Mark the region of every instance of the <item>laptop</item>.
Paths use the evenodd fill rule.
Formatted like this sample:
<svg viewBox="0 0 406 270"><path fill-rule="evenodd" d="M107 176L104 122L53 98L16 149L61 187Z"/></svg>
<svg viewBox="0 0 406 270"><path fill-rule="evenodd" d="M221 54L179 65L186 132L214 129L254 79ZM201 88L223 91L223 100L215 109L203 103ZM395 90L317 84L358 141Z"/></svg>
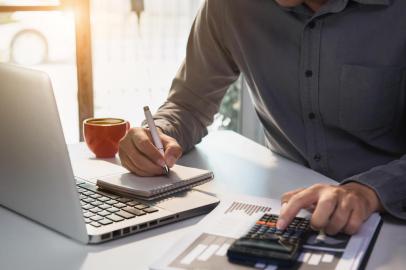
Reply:
<svg viewBox="0 0 406 270"><path fill-rule="evenodd" d="M5 207L45 226L80 242L94 244L118 238L177 221L210 212L219 202L218 198L195 189L151 202L136 200L99 190L93 183L83 180L75 179L69 157L50 80L45 73L10 65L0 64L0 115L1 119L0 144L0 204Z"/></svg>

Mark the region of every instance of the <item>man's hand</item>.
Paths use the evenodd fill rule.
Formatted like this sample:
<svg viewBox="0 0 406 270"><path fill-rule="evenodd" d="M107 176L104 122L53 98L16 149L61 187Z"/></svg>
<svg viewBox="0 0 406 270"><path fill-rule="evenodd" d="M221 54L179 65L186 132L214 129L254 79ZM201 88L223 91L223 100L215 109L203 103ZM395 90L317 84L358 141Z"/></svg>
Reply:
<svg viewBox="0 0 406 270"><path fill-rule="evenodd" d="M351 182L343 185L338 186L323 184L317 184L305 189L300 189L285 193L281 198L282 206L280 216L278 220L277 227L283 229L289 224L301 209L306 208L314 208L311 220L311 227L315 230L319 230L323 229L327 234L333 235L339 232L344 232L348 234L355 234L359 229L363 223L373 212L380 211L382 207L378 198L374 190L364 185L355 182Z"/></svg>
<svg viewBox="0 0 406 270"><path fill-rule="evenodd" d="M119 155L123 166L130 171L141 176L147 176L162 175L165 164L169 167L172 167L182 154L182 149L175 139L164 134L158 129L159 135L165 150L164 156L162 156L158 149L154 146L149 129L145 128L132 128L120 142L119 149Z"/></svg>

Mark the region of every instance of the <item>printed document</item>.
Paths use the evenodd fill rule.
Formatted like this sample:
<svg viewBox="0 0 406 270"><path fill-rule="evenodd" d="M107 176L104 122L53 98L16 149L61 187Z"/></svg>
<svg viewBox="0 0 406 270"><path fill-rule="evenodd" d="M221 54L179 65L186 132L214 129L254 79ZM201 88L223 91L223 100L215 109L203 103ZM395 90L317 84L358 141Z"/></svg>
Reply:
<svg viewBox="0 0 406 270"><path fill-rule="evenodd" d="M254 269L249 267L230 263L227 259L226 253L233 241L244 235L264 213L279 214L280 206L280 201L271 199L247 196L234 196L223 199L217 208L196 225L196 231L182 239L171 248L166 254L149 268L153 270L190 270L194 269L205 270L217 270L224 269L237 270ZM317 232L312 233L306 242L297 263L289 269L299 269L303 270L314 269L321 269L336 270L343 269L350 270L359 268L376 231L379 226L381 218L378 214L373 214L364 224L360 231L352 237L344 234L339 234L333 237ZM277 269L276 265L266 265L258 263L254 268L268 270ZM306 211L302 211L298 215L304 217L311 215Z"/></svg>

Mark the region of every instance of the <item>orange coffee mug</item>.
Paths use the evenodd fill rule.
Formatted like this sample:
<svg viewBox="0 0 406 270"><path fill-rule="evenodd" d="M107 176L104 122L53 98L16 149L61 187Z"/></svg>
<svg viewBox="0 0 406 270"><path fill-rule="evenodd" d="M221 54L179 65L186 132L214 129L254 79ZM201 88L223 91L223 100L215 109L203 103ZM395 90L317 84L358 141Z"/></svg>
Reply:
<svg viewBox="0 0 406 270"><path fill-rule="evenodd" d="M90 118L83 121L83 131L85 140L90 150L95 154L97 158L110 158L115 157L118 151L119 145L120 140L125 136L130 127L129 122L122 119L114 118Z"/></svg>

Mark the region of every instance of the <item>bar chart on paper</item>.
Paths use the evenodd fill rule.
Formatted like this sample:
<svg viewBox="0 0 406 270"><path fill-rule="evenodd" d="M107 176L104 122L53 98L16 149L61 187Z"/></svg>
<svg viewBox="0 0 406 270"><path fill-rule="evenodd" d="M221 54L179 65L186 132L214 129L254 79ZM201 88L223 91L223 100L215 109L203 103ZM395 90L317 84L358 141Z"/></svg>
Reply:
<svg viewBox="0 0 406 270"><path fill-rule="evenodd" d="M194 269L205 270L236 269L234 270L251 269L253 268L232 264L228 261L226 255L227 250L235 239L211 234L203 233L169 265L172 267L190 270ZM336 266L343 252L339 252L315 250L305 248L299 258L298 263L289 269L299 269L303 270L322 269L335 269ZM277 269L275 266L257 264L256 269L264 269L268 270Z"/></svg>

